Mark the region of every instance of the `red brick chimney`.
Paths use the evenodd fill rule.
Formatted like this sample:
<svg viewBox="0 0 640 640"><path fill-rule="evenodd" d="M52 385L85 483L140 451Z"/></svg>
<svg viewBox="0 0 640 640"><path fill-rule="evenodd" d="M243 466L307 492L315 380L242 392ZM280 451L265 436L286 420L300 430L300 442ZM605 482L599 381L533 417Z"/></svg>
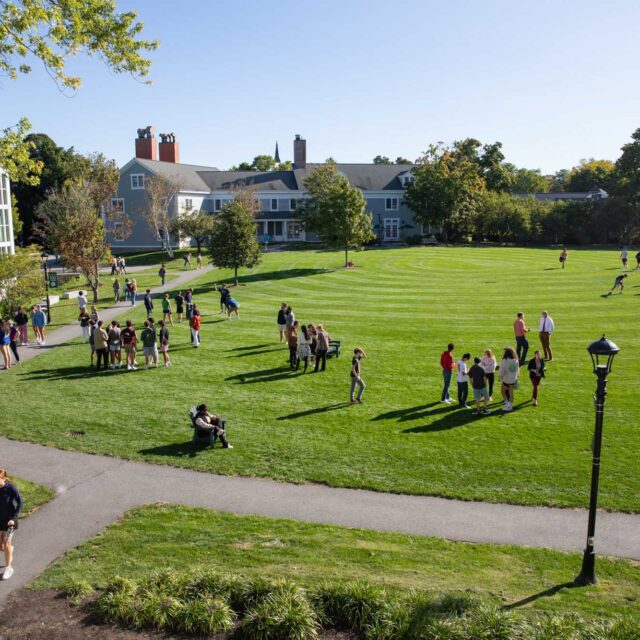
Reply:
<svg viewBox="0 0 640 640"><path fill-rule="evenodd" d="M174 133L165 134L161 133L160 135L161 141L159 145L160 161L175 163L179 163L180 159L179 149L179 145L176 141Z"/></svg>
<svg viewBox="0 0 640 640"><path fill-rule="evenodd" d="M294 141L294 154L293 169L304 169L306 166L306 140L302 138L300 134L296 134Z"/></svg>
<svg viewBox="0 0 640 640"><path fill-rule="evenodd" d="M135 154L136 158L152 160L158 160L158 150L154 134L154 126L148 126L145 128L139 128L137 131L138 136L135 141Z"/></svg>

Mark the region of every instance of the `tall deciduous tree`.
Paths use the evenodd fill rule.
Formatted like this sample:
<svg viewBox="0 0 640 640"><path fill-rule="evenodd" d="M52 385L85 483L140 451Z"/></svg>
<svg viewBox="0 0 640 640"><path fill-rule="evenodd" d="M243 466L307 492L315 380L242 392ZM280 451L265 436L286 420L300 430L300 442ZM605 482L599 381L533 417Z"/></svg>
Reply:
<svg viewBox="0 0 640 640"><path fill-rule="evenodd" d="M446 236L459 236L470 232L473 227L473 219L479 200L485 189L485 183L479 166L468 153L464 153L456 147L450 148L440 143L430 147L420 160L419 165L412 170L416 178L408 184L405 193L405 201L415 214L415 219L418 223L443 227Z"/></svg>
<svg viewBox="0 0 640 640"><path fill-rule="evenodd" d="M216 266L222 268L229 268L234 270L234 285L238 285L238 269L242 267L251 268L259 264L261 257L261 249L256 237L256 226L254 216L241 202L235 200L224 205L220 213L215 216L213 229L208 241L211 262Z"/></svg>
<svg viewBox="0 0 640 640"><path fill-rule="evenodd" d="M357 249L375 238L372 229L371 214L366 211L366 202L360 190L351 187L347 179L338 173L336 163L330 162L313 170L304 180L308 196L300 206L300 216L305 227L318 235L323 242L333 247L344 249L345 255L345 266L348 266L348 253L350 249Z"/></svg>
<svg viewBox="0 0 640 640"><path fill-rule="evenodd" d="M180 184L177 178L173 179L160 175L152 175L145 178L145 201L142 207L141 212L149 227L158 239L162 248L167 250L168 254L172 256L171 244L169 238L171 219L171 214L175 204L175 198L180 189Z"/></svg>
<svg viewBox="0 0 640 640"><path fill-rule="evenodd" d="M576 192L585 192L595 188L600 188L604 190L609 191L611 187L615 164L607 160L596 160L592 158L590 159L581 161L579 165L570 170L567 178L565 187L567 191Z"/></svg>
<svg viewBox="0 0 640 640"><path fill-rule="evenodd" d="M34 146L33 142L25 138L31 127L28 118L23 118L14 126L3 129L0 133L0 164L10 177L12 181L20 182L30 185L37 185L43 166L42 160L32 157L32 153ZM3 26L0 21L0 33Z"/></svg>
<svg viewBox="0 0 640 640"><path fill-rule="evenodd" d="M389 165L393 164L389 157L380 155L377 155L377 156L373 158L373 163L379 165Z"/></svg>
<svg viewBox="0 0 640 640"><path fill-rule="evenodd" d="M204 212L186 211L170 222L170 232L176 235L182 240L191 240L195 242L199 252L206 243L213 230L215 220L212 214Z"/></svg>
<svg viewBox="0 0 640 640"><path fill-rule="evenodd" d="M541 175L540 170L535 170L523 168L518 168L508 162L505 166L511 174L510 192L515 193L526 193L530 194L547 192L549 188L549 184L548 180L545 176Z"/></svg>
<svg viewBox="0 0 640 640"><path fill-rule="evenodd" d="M45 291L40 259L40 252L38 247L32 246L24 249L17 249L15 254L0 253L0 290L2 294L0 298L0 317L9 317L16 311L18 306L31 304Z"/></svg>
<svg viewBox="0 0 640 640"><path fill-rule="evenodd" d="M613 181L614 193L635 208L640 204L640 127L632 135L632 141L623 146L621 155L615 164L615 171Z"/></svg>

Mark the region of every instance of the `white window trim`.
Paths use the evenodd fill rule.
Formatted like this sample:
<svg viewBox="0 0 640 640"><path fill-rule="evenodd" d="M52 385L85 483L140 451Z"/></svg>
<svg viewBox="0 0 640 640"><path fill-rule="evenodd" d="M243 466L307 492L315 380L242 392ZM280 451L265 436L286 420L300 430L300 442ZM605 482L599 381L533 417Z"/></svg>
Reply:
<svg viewBox="0 0 640 640"><path fill-rule="evenodd" d="M388 197L386 198L385 199L385 211L398 211L399 209L399 198L395 197ZM390 200L392 206L388 206ZM395 206L393 206L393 202L395 199Z"/></svg>
<svg viewBox="0 0 640 640"><path fill-rule="evenodd" d="M301 240L304 233L304 230L302 226L301 221L296 219L287 219L286 222L286 231L284 235L286 239L297 240ZM291 224L299 226L299 232L297 236L291 236L289 232L289 227Z"/></svg>
<svg viewBox="0 0 640 640"><path fill-rule="evenodd" d="M400 218L383 218L383 241L392 241L399 240L400 236ZM394 237L387 237L386 229L392 229L394 226L397 230L397 235Z"/></svg>
<svg viewBox="0 0 640 640"><path fill-rule="evenodd" d="M289 198L289 211L295 211L297 207L298 199L296 198ZM292 207L292 202L295 202L295 206Z"/></svg>
<svg viewBox="0 0 640 640"><path fill-rule="evenodd" d="M279 202L278 198L270 198L270 211L279 211ZM274 209L274 206L273 207L275 201L276 205Z"/></svg>
<svg viewBox="0 0 640 640"><path fill-rule="evenodd" d="M213 201L213 209L214 213L216 213L220 212L223 206L223 199L221 198L214 198ZM220 203L218 207L216 203Z"/></svg>
<svg viewBox="0 0 640 640"><path fill-rule="evenodd" d="M121 213L124 214L125 212L125 199L123 198L111 198L110 203L110 209L111 213L115 213L114 203L118 202L122 202L122 206Z"/></svg>
<svg viewBox="0 0 640 640"><path fill-rule="evenodd" d="M114 222L111 234L113 242L124 242L126 238L122 237L119 238L117 232L120 227L122 227L122 223L118 222Z"/></svg>
<svg viewBox="0 0 640 640"><path fill-rule="evenodd" d="M141 190L145 188L145 184L146 180L145 178L145 174L130 174L131 184L131 190ZM134 178L136 178L137 186L134 186Z"/></svg>

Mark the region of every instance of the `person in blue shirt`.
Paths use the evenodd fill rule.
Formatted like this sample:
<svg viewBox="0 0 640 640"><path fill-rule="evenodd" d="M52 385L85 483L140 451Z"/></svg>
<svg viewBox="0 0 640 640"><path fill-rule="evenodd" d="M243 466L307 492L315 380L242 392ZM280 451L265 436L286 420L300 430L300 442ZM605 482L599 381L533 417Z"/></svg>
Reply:
<svg viewBox="0 0 640 640"><path fill-rule="evenodd" d="M4 469L0 469L0 550L4 551L5 561L5 565L2 580L8 580L13 574L13 569L12 565L13 555L12 539L13 533L18 527L18 516L23 506L23 502L18 490L8 477Z"/></svg>
<svg viewBox="0 0 640 640"><path fill-rule="evenodd" d="M228 319L231 320L231 313L235 313L236 317L239 318L239 303L229 294L226 299L226 304Z"/></svg>

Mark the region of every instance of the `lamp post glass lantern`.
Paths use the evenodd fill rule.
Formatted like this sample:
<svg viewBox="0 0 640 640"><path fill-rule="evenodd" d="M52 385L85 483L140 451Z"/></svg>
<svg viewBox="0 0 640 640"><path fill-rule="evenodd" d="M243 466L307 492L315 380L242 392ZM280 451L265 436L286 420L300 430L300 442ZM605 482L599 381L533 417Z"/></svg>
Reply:
<svg viewBox="0 0 640 640"><path fill-rule="evenodd" d="M595 430L593 441L593 458L588 523L587 541L584 553L581 572L575 580L576 584L584 586L597 583L595 572L595 553L594 544L600 464L604 406L606 395L607 375L611 372L613 360L619 349L616 344L609 340L603 335L601 339L592 343L587 349L591 357L594 372L597 377L597 382L595 400L596 413Z"/></svg>
<svg viewBox="0 0 640 640"><path fill-rule="evenodd" d="M45 285L46 296L47 306L47 324L51 323L50 305L49 292L48 267L48 259L49 257L47 253L43 251L41 255L42 262L44 271Z"/></svg>

